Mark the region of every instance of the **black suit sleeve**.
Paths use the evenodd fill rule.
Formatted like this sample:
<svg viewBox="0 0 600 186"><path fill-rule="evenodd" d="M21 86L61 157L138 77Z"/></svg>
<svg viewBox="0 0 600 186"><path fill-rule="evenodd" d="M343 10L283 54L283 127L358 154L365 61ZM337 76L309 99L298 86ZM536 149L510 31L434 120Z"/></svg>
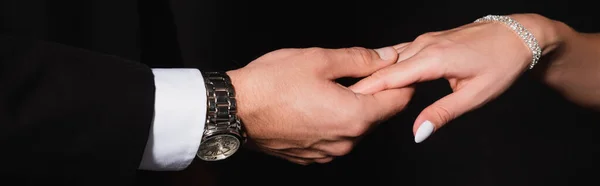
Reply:
<svg viewBox="0 0 600 186"><path fill-rule="evenodd" d="M15 39L10 37L0 36L0 148L0 168L3 185L13 181L18 185L42 184L40 185L126 185L132 183L143 154L154 112L154 81L151 69L142 64L125 60L115 57L53 43Z"/></svg>

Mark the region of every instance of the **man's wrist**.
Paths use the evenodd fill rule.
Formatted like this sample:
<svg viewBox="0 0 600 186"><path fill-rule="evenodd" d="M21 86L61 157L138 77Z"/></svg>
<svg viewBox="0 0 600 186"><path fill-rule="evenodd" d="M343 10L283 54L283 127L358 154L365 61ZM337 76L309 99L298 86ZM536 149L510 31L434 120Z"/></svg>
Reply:
<svg viewBox="0 0 600 186"><path fill-rule="evenodd" d="M251 107L246 100L244 96L246 95L245 93L245 89L243 81L245 79L241 78L241 77L243 73L244 72L238 69L236 70L231 70L226 72L226 73L229 77L231 81L231 83L236 91L237 111L237 116L240 120L244 121L245 118L247 118L249 107Z"/></svg>

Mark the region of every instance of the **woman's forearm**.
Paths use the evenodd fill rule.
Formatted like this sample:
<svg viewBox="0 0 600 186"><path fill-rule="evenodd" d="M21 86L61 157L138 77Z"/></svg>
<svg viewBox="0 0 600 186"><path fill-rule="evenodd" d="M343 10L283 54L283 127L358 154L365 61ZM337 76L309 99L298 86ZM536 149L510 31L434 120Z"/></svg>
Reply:
<svg viewBox="0 0 600 186"><path fill-rule="evenodd" d="M543 57L545 63L548 63L543 78L549 85L561 93L568 99L583 106L595 109L600 110L600 34L580 33L563 23L558 21L548 20L548 24L543 24L545 28L550 30L555 35L549 38L554 38L554 45L544 52L547 54Z"/></svg>

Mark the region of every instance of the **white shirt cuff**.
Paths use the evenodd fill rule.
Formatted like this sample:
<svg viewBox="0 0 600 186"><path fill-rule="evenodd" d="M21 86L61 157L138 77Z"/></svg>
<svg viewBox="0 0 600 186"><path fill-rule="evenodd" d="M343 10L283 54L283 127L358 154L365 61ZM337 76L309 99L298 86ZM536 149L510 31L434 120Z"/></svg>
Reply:
<svg viewBox="0 0 600 186"><path fill-rule="evenodd" d="M206 117L206 94L204 81L200 71L196 69L152 69L154 75L156 91L155 96L155 110L153 124L151 128L148 140L139 169L145 170L164 171L173 171L182 170L189 166L193 160L199 147L203 133Z"/></svg>

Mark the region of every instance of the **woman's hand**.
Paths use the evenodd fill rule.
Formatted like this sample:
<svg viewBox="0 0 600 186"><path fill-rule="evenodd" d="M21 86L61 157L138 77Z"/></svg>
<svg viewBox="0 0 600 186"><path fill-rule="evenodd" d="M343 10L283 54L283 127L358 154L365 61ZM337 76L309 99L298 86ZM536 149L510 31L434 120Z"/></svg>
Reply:
<svg viewBox="0 0 600 186"><path fill-rule="evenodd" d="M444 78L448 80L453 92L432 104L421 112L414 123L415 142L420 143L436 130L451 120L488 102L503 93L527 68L532 61L532 51L526 46L524 41L508 26L500 22L485 22L483 23L473 23L449 30L424 34L418 37L412 42L400 44L394 47L399 53L398 63L380 70L349 88L356 92L366 94L371 94L384 90L409 86L414 83ZM548 30L550 24L549 19L536 15L526 14L509 16L526 28L535 36L544 53L557 42L552 30Z"/></svg>

